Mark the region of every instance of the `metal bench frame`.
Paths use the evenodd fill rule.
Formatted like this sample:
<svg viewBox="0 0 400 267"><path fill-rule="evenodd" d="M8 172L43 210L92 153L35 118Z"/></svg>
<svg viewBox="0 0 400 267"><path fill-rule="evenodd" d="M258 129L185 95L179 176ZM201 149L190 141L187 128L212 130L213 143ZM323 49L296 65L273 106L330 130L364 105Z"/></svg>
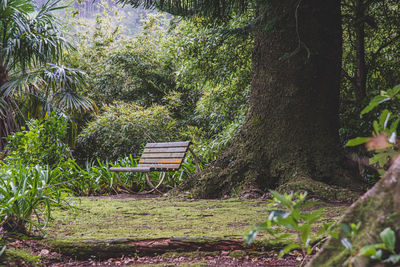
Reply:
<svg viewBox="0 0 400 267"><path fill-rule="evenodd" d="M179 170L187 151L191 152L194 158L196 166L196 172L199 172L199 167L198 158L190 147L191 142L186 141L184 142L173 142L151 143L147 143L139 161L137 167L111 167L109 171L116 172L118 181L127 191L132 191L124 185L119 176L119 172L144 172L146 175L146 180L152 189L149 191L144 191L144 193L150 193L154 191L161 193L158 189L162 183L166 175L166 172L173 172ZM164 172L163 173L162 177L156 186L150 180L148 173L154 171Z"/></svg>

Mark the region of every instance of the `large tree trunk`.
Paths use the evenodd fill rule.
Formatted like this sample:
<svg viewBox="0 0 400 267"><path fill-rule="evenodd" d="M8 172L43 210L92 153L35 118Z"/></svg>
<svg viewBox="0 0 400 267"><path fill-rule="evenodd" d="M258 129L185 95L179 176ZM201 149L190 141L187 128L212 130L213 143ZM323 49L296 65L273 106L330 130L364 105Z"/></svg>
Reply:
<svg viewBox="0 0 400 267"><path fill-rule="evenodd" d="M338 194L349 195L343 191L333 190L326 184L348 186L355 184L343 174L342 168L344 160L338 136L338 110L342 39L340 8L340 0L283 0L269 2L269 8L266 13L266 20L255 33L255 45L253 57L253 76L248 114L239 135L231 148L209 168L195 176L186 184L185 189L191 189L196 197L218 197L253 188L264 190L273 188L307 190L322 198L331 199L341 198ZM270 22L276 17L275 23Z"/></svg>
<svg viewBox="0 0 400 267"><path fill-rule="evenodd" d="M400 233L399 229L400 223L400 156L380 181L349 208L340 223L346 224L362 222L360 228L357 234L351 240L354 251L358 252L360 248L366 245L380 243L382 242L379 235L385 228L389 227L396 232L397 239L396 246L397 253L400 248L400 244L398 241L400 237ZM356 257L350 254L349 250L345 250L339 239L331 238L324 246L320 253L318 253L308 265L317 267L330 266L349 266L350 260L354 261L352 266L357 267L372 266L384 266L379 264L375 265L370 258L362 257ZM386 266L392 266L388 264Z"/></svg>

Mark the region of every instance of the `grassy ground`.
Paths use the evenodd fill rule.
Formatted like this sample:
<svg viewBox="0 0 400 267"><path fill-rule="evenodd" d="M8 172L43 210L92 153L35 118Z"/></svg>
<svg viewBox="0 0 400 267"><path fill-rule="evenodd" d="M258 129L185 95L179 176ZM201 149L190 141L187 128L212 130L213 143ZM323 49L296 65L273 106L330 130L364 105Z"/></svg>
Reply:
<svg viewBox="0 0 400 267"><path fill-rule="evenodd" d="M244 246L243 239L246 233L258 223L262 222L267 214L266 200L246 200L238 199L216 200L192 200L188 199L160 197L154 198L114 197L86 197L73 199L75 209L58 209L53 211L52 215L54 219L46 229L47 235L40 243L58 253L77 259L120 257L122 255L135 257L139 256L184 253L204 251L210 252L223 250L240 252L240 246ZM326 209L322 221L338 220L348 206L340 204L324 204ZM255 247L264 247L263 251L281 247L284 243L274 244L269 236L261 235ZM290 238L282 242L292 242ZM243 253L248 254L249 250ZM151 253L144 254L147 251Z"/></svg>
<svg viewBox="0 0 400 267"><path fill-rule="evenodd" d="M75 199L76 210L57 210L53 213L54 221L47 230L49 239L60 239L77 240L121 238L142 239L189 237L199 239L215 238L220 239L241 239L251 227L262 220L267 211L264 201L257 201L232 199L226 200L187 200L167 198L135 199L116 199L103 197L101 198L79 198Z"/></svg>

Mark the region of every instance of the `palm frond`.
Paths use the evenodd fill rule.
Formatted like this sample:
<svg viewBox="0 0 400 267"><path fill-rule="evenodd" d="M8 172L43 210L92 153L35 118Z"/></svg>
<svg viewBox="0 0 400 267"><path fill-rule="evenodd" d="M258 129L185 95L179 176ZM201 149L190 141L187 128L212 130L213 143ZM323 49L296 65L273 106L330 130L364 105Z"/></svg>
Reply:
<svg viewBox="0 0 400 267"><path fill-rule="evenodd" d="M63 110L81 113L91 111L96 111L97 107L93 101L87 97L80 95L75 92L70 91L66 90L62 90L56 94L55 102L57 107L62 109Z"/></svg>
<svg viewBox="0 0 400 267"><path fill-rule="evenodd" d="M1 11L0 14L0 24L7 25L7 29L0 29L1 36L5 37L1 43L6 45L0 52L1 56L4 60L3 64L8 66L9 70L18 66L24 70L38 63L45 63L50 61L57 62L61 59L63 48L71 46L63 37L58 29L59 23L52 13L55 10L63 7L56 6L61 0L50 0L31 18L32 12L21 11L12 7L8 7L12 12L2 21Z"/></svg>
<svg viewBox="0 0 400 267"><path fill-rule="evenodd" d="M45 88L45 82L41 76L42 70L30 70L26 72L12 73L10 77L10 80L0 87L0 90L4 96L11 97L14 95L18 95L20 96L24 94L34 95L38 95L41 88Z"/></svg>

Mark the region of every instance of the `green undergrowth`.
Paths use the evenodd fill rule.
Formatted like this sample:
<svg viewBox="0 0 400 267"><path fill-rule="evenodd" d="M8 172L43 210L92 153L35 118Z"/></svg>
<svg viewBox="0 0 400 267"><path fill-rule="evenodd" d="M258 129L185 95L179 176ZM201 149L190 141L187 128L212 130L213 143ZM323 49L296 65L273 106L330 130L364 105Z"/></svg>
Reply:
<svg viewBox="0 0 400 267"><path fill-rule="evenodd" d="M32 255L32 252L23 249L11 248L6 250L4 254L0 257L0 266L30 266L34 267L38 266L42 266L39 256L36 256Z"/></svg>
<svg viewBox="0 0 400 267"><path fill-rule="evenodd" d="M113 240L122 239L141 240L163 238L180 238L198 242L202 241L207 242L211 240L243 240L246 233L255 225L263 221L267 213L266 200L244 200L238 199L216 200L191 200L165 197L137 199L132 198L91 197L87 198L74 198L76 209L69 210L55 209L52 215L54 219L47 229L47 234L46 242L64 244L95 240ZM326 208L322 221L328 221L337 220L348 205L325 204ZM258 240L268 240L268 236L259 236Z"/></svg>

